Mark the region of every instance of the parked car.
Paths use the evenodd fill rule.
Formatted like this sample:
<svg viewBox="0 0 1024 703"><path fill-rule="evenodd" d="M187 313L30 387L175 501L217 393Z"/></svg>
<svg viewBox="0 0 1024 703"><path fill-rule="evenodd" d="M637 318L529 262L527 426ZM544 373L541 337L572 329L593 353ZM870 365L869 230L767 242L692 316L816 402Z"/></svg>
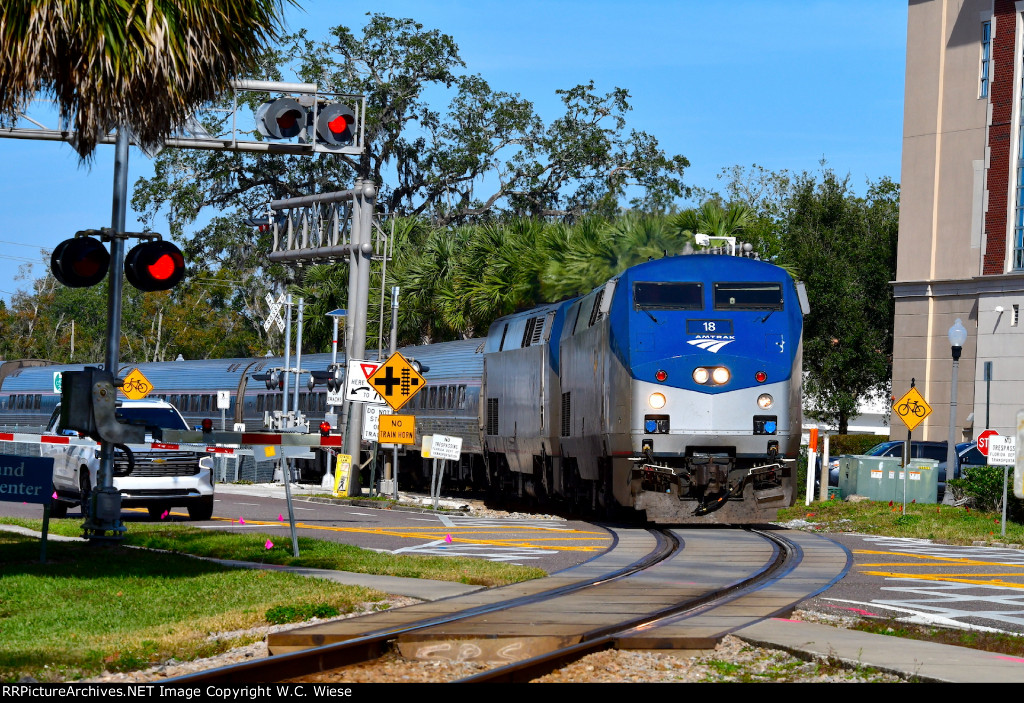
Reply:
<svg viewBox="0 0 1024 703"><path fill-rule="evenodd" d="M113 488L120 492L123 507L146 507L151 517L156 518L173 506L185 506L191 520L210 520L214 506L214 493L212 461L206 453L185 449L175 450L155 449L146 444L127 446L133 458L130 462L122 448L115 449ZM91 491L97 486L100 463L100 445L95 443L83 444L40 444L42 456L54 457L53 482L58 499L51 503L50 516L65 517L69 507L88 502ZM123 423L145 425L147 444L160 439L164 429L187 430L188 425L176 407L163 400L118 400L116 414ZM76 434L60 426L60 403L51 415L47 428L49 434Z"/></svg>

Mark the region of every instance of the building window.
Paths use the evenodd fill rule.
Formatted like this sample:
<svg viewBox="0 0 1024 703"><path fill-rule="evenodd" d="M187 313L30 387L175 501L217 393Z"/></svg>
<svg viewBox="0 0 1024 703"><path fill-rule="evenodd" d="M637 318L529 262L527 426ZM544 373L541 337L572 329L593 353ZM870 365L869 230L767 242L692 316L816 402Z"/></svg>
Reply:
<svg viewBox="0 0 1024 703"><path fill-rule="evenodd" d="M989 91L989 84L991 41L991 21L982 22L981 58L979 98L987 98Z"/></svg>

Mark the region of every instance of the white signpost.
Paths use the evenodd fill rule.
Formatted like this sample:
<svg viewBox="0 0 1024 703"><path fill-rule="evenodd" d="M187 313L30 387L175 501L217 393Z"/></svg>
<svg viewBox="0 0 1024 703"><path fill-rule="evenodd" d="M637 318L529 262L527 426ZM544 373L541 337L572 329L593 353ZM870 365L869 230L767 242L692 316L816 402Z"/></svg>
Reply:
<svg viewBox="0 0 1024 703"><path fill-rule="evenodd" d="M369 383L368 379L377 369L380 363L353 359L348 362L346 373L346 383L345 400L352 402L359 402L386 405L385 401Z"/></svg>
<svg viewBox="0 0 1024 703"><path fill-rule="evenodd" d="M461 454L462 438L458 437L434 434L432 440L430 451L432 458L458 461Z"/></svg>
<svg viewBox="0 0 1024 703"><path fill-rule="evenodd" d="M458 461L461 455L462 437L434 434L431 438L429 449L429 455L433 461L433 466L431 486L431 492L433 500L433 509L436 510L443 476L444 463L438 471L438 460L446 461L450 460ZM424 445L426 445L426 437L424 437Z"/></svg>
<svg viewBox="0 0 1024 703"><path fill-rule="evenodd" d="M1001 535L1005 536L1007 487L1009 479L1008 474L1008 467L1016 465L1016 438L1012 436L991 435L987 436L987 465L1004 467L1003 488L1003 507Z"/></svg>
<svg viewBox="0 0 1024 703"><path fill-rule="evenodd" d="M393 414L394 411L387 405L382 405L366 404L364 407L364 418L362 434L362 439L366 441L377 442L378 438L380 420L380 416Z"/></svg>
<svg viewBox="0 0 1024 703"><path fill-rule="evenodd" d="M230 391L224 390L219 390L217 393L217 408L221 410L221 427L222 431L226 429L226 411L230 406Z"/></svg>
<svg viewBox="0 0 1024 703"><path fill-rule="evenodd" d="M1016 462L1016 437L1008 436L995 435L988 438L988 465L993 466L1014 466Z"/></svg>

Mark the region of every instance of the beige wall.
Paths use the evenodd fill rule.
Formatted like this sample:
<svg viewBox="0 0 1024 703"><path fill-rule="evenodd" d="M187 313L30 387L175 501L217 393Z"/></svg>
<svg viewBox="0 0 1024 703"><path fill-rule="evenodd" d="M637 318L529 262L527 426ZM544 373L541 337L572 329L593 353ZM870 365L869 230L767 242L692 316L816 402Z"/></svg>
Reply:
<svg viewBox="0 0 1024 703"><path fill-rule="evenodd" d="M957 426L958 439L969 414L973 412L977 322L975 277L980 273L981 239L979 231L982 185L977 182L977 163L986 156L988 101L978 98L981 14L992 9L991 0L911 0L908 5L908 32L899 235L895 290L896 300L892 394L898 398L909 389L912 377L933 411L914 433L914 438L942 440L948 438L952 359L946 332L958 316L970 333L959 366ZM906 427L894 416L891 429L892 437L906 438Z"/></svg>

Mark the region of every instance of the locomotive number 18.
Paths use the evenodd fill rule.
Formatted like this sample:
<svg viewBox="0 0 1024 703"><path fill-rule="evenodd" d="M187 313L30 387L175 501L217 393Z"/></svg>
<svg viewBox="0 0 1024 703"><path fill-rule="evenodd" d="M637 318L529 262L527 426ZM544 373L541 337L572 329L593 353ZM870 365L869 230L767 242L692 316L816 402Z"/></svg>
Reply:
<svg viewBox="0 0 1024 703"><path fill-rule="evenodd" d="M701 335L708 334L729 335L733 334L733 327L732 320L687 320L687 333L691 335Z"/></svg>

